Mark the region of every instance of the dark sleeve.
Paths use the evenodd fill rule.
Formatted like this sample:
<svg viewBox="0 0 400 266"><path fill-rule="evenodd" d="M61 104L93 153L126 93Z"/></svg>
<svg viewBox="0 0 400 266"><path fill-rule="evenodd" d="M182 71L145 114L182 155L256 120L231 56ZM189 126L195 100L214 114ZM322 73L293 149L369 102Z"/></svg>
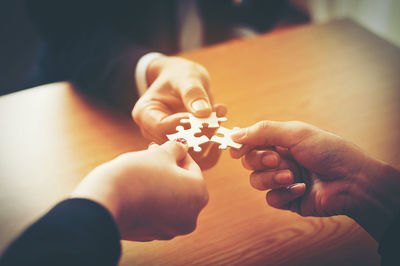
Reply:
<svg viewBox="0 0 400 266"><path fill-rule="evenodd" d="M117 265L121 252L119 231L110 213L102 205L86 199L70 199L62 202L57 205L44 216L32 225L15 240L5 251L0 259L0 266L11 265L39 265L43 266L50 265Z"/></svg>
<svg viewBox="0 0 400 266"><path fill-rule="evenodd" d="M130 111L137 98L134 76L135 67L139 58L151 50L144 47L138 40L140 36L136 38L138 26L133 25L135 21L126 21L127 25L122 28L121 16L128 16L124 13L120 13L126 8L117 1L95 1L87 0L81 1L25 0L25 5L29 15L42 40L40 60L35 77L36 83L40 84L66 80L72 82L78 90L93 98L94 97L112 105Z"/></svg>
<svg viewBox="0 0 400 266"><path fill-rule="evenodd" d="M400 250L400 216L399 214L390 226L385 232L383 237L380 243L378 252L380 253L381 257L381 265L385 266L388 265L400 265L400 258L399 254Z"/></svg>

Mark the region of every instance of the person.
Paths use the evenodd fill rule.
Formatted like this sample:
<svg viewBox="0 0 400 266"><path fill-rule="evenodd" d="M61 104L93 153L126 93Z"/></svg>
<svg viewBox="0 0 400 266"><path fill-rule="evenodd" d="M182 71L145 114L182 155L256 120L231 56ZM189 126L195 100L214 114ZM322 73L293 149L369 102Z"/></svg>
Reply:
<svg viewBox="0 0 400 266"><path fill-rule="evenodd" d="M244 167L253 171L250 175L250 183L257 190L270 190L266 195L266 200L269 205L279 209L290 210L304 216L321 216L346 215L353 219L367 231L374 239L380 243L379 251L382 261L382 265L399 265L400 261L397 255L400 235L400 171L389 165L368 155L358 147L338 136L302 122L293 121L289 122L261 121L249 127L236 132L232 135L232 139L245 145L239 150L231 149L232 158L241 158Z"/></svg>
<svg viewBox="0 0 400 266"><path fill-rule="evenodd" d="M15 240L0 259L0 265L46 265L50 264L65 265L116 265L120 256L119 231L122 239L142 241L157 239L169 239L177 235L191 232L195 229L197 215L207 202L208 194L199 168L187 153L187 146L167 141L164 145L152 144L147 151L125 154L97 168L86 177L72 194L72 198L59 204ZM398 265L397 244L400 234L400 218L399 214L400 198L400 171L387 164L368 155L358 147L338 136L302 122L283 122L263 121L232 134L232 139L245 145L239 150L230 150L233 158L242 158L244 167L251 169L250 182L255 189L264 190L271 189L267 194L267 203L276 208L293 211L304 216L318 216L347 215L358 223L379 242L383 265Z"/></svg>
<svg viewBox="0 0 400 266"><path fill-rule="evenodd" d="M32 76L33 85L68 80L80 94L91 99L107 105L113 109L131 115L134 121L139 127L144 138L162 145L167 139L166 135L174 133L182 118L187 117L188 112L198 117L208 117L213 111L219 116L225 116L227 112L226 105L214 103L209 73L202 65L182 57L164 55L173 51L167 47L175 37L173 17L175 13L173 1L81 1L24 0L25 6L31 20L41 37L41 48L40 59ZM190 153L203 170L210 168L216 164L221 154L216 145L206 144L201 153Z"/></svg>
<svg viewBox="0 0 400 266"><path fill-rule="evenodd" d="M152 144L148 149L143 151L126 153L96 168L86 176L73 192L70 199L61 202L31 226L9 246L0 259L0 265L117 265L121 252L120 239L137 241L164 240L192 232L196 226L197 217L208 201L208 193L200 169L187 152L189 148L185 144L169 141L162 145Z"/></svg>
<svg viewBox="0 0 400 266"><path fill-rule="evenodd" d="M58 81L70 81L79 92L90 97L95 98L132 115L145 137L159 144L167 140L164 134L173 132L184 112L190 112L199 117L207 117L213 110L222 117L226 112L226 106L214 105L209 76L204 67L192 61L179 57L167 56L157 57L159 63L148 61L146 65L140 63L147 54L154 51L169 55L180 52L183 40L203 39L199 36L203 34L207 45L230 39L234 28L246 26L258 32L264 32L272 28L290 7L289 1L275 0L266 1L258 0L234 1L191 0L113 1L106 0L96 1L85 0L79 1L24 0L25 9L40 37L40 50L37 63L32 74L30 87ZM141 95L144 99L136 103ZM136 102L135 110L131 110Z"/></svg>
<svg viewBox="0 0 400 266"><path fill-rule="evenodd" d="M173 7L169 1L116 1L74 1L24 0L26 10L41 38L41 54L36 67L37 71L32 74L32 84L36 85L65 80L70 81L78 91L84 95L105 103L126 113L130 113L146 137L155 142L162 143L166 141L165 132L172 133L184 112L189 112L198 117L206 117L213 111L220 115L226 114L226 107L222 105L214 105L209 75L206 69L199 64L181 57L171 56L153 52L154 50L166 53L171 51L155 44L168 43L168 34L161 39L153 40L163 28L172 23L168 16L169 8ZM132 110L136 102L136 108Z"/></svg>

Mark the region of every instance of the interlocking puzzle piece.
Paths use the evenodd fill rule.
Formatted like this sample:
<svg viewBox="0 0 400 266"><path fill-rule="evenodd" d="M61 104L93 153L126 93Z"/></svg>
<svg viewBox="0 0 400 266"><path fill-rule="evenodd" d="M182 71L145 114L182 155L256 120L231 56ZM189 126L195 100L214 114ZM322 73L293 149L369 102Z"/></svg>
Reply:
<svg viewBox="0 0 400 266"><path fill-rule="evenodd" d="M238 149L242 148L242 144L234 142L231 138L231 135L234 131L239 129L238 127L234 127L233 130L228 129L223 127L220 127L217 131L216 133L218 134L222 134L225 136L221 137L216 135L212 136L211 141L221 144L219 145L219 149L225 149L228 147L232 147Z"/></svg>
<svg viewBox="0 0 400 266"><path fill-rule="evenodd" d="M181 138L185 139L189 147L192 147L195 152L200 152L202 149L198 146L209 141L208 137L204 135L200 137L196 137L195 134L198 133L196 129L190 128L192 129L185 130L183 126L177 126L176 129L178 132L176 133L167 135L167 138L172 141Z"/></svg>
<svg viewBox="0 0 400 266"><path fill-rule="evenodd" d="M192 129L196 129L203 128L203 124L208 124L209 129L210 128L218 128L219 126L219 122L222 122L227 121L227 117L217 117L216 112L212 112L210 116L206 118L199 118L194 116L193 114L189 113L189 118L185 118L180 120L181 123L190 123Z"/></svg>

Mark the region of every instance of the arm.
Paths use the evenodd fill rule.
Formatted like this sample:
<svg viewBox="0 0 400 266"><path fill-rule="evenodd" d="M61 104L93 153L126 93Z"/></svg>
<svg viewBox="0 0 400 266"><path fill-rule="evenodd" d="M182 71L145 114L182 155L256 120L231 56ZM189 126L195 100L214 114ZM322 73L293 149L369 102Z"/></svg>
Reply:
<svg viewBox="0 0 400 266"><path fill-rule="evenodd" d="M224 105L214 104L208 72L204 67L194 62L179 57L167 56L155 58L151 62L147 62L145 69L138 65L140 74L137 80L141 84L146 83L148 89L137 102L133 111L132 108L138 97L135 86L135 68L139 59L150 50L141 47L138 43L146 43L142 35L152 35L151 27L145 32L146 18L139 12L151 12L151 2L141 1L120 1L116 4L109 1L74 1L25 0L29 12L45 42L44 56L42 62L43 75L46 77L45 82L64 80L72 81L78 89L92 96L96 96L111 104L132 112L132 116L135 121L140 127L145 137L160 144L166 141L166 133L173 133L181 118L187 117L187 111L199 117L207 117L214 109L220 117L227 113Z"/></svg>
<svg viewBox="0 0 400 266"><path fill-rule="evenodd" d="M381 255L381 264L384 265L398 265L399 258L398 257L399 247L398 243L400 238L400 216L399 214L396 218L385 232L383 236L381 242L380 240L379 250L378 250Z"/></svg>
<svg viewBox="0 0 400 266"><path fill-rule="evenodd" d="M69 199L58 204L45 215L32 225L10 245L3 255L0 260L0 265L117 265L121 252L119 231L110 213L102 206L92 201L85 199Z"/></svg>
<svg viewBox="0 0 400 266"><path fill-rule="evenodd" d="M236 141L245 144L240 151L232 150L231 155L236 158L243 157L243 163L245 167L254 171L250 177L252 186L260 190L272 189L266 195L268 204L277 208L291 210L305 216L321 216L346 215L352 218L378 241L382 240L385 232L400 213L400 171L387 164L368 155L358 147L340 137L305 123L297 122L285 122L263 121L236 133L231 137Z"/></svg>
<svg viewBox="0 0 400 266"><path fill-rule="evenodd" d="M117 4L111 4L106 1L69 1L25 0L25 5L31 18L40 34L43 41L42 54L40 65L39 82L46 83L63 80L71 81L79 90L92 97L96 97L108 103L130 111L137 98L134 76L135 66L140 57L150 50L144 47L131 35L136 33L135 24L130 27L122 26L122 21L126 18L130 18L127 22L131 23L136 22L124 13L125 6Z"/></svg>
<svg viewBox="0 0 400 266"><path fill-rule="evenodd" d="M188 234L195 229L198 215L208 201L208 193L199 167L187 153L187 146L173 142L168 142L160 146L153 144L148 150L123 154L113 160L102 165L93 170L77 187L72 194L72 199L60 203L41 219L26 230L21 236L17 238L5 252L0 260L0 265L116 265L120 255L120 239L136 241L167 240L179 235Z"/></svg>

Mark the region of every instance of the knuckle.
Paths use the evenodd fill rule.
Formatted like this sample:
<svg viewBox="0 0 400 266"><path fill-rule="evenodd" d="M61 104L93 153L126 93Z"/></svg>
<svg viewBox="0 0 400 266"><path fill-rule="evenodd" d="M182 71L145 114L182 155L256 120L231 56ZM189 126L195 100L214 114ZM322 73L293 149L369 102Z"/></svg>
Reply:
<svg viewBox="0 0 400 266"><path fill-rule="evenodd" d="M263 190L265 186L264 186L262 178L257 172L253 172L250 176L250 183L252 187L258 190Z"/></svg>
<svg viewBox="0 0 400 266"><path fill-rule="evenodd" d="M256 181L257 177L256 175L254 172L250 174L249 180L250 184L253 188L257 188L257 179Z"/></svg>
<svg viewBox="0 0 400 266"><path fill-rule="evenodd" d="M242 165L245 169L251 170L250 164L249 166L247 159L247 156L243 156L245 157L242 157L241 161Z"/></svg>
<svg viewBox="0 0 400 266"><path fill-rule="evenodd" d="M276 200L274 198L274 194L273 196L274 191L272 190L266 193L266 201L268 205L273 207L276 208L277 206Z"/></svg>
<svg viewBox="0 0 400 266"><path fill-rule="evenodd" d="M206 68L200 64L196 63L195 65L197 69L197 71L203 74L204 75L209 76L209 74Z"/></svg>
<svg viewBox="0 0 400 266"><path fill-rule="evenodd" d="M134 108L131 113L132 118L137 125L141 125L141 122L139 113L138 109Z"/></svg>
<svg viewBox="0 0 400 266"><path fill-rule="evenodd" d="M264 120L259 122L258 121L257 126L258 130L262 131L266 130L270 127L271 121L267 120Z"/></svg>
<svg viewBox="0 0 400 266"><path fill-rule="evenodd" d="M131 115L136 124L141 125L142 123L141 118L143 111L143 100L141 99L139 99L132 110Z"/></svg>
<svg viewBox="0 0 400 266"><path fill-rule="evenodd" d="M289 121L288 123L292 126L300 129L307 128L308 126L309 125L301 121L295 120L293 121Z"/></svg>
<svg viewBox="0 0 400 266"><path fill-rule="evenodd" d="M200 97L204 95L205 95L204 89L197 85L191 85L193 86L189 86L183 89L182 94L183 97L185 98Z"/></svg>
<svg viewBox="0 0 400 266"><path fill-rule="evenodd" d="M132 110L131 115L134 120L138 117L139 107L139 100L134 106Z"/></svg>
<svg viewBox="0 0 400 266"><path fill-rule="evenodd" d="M271 197L270 193L272 192L267 192L265 196L266 203L269 205L271 205Z"/></svg>
<svg viewBox="0 0 400 266"><path fill-rule="evenodd" d="M310 134L312 130L310 125L306 123L299 121L289 121L290 125L295 129L294 133L292 137L296 140L301 140L310 135Z"/></svg>

